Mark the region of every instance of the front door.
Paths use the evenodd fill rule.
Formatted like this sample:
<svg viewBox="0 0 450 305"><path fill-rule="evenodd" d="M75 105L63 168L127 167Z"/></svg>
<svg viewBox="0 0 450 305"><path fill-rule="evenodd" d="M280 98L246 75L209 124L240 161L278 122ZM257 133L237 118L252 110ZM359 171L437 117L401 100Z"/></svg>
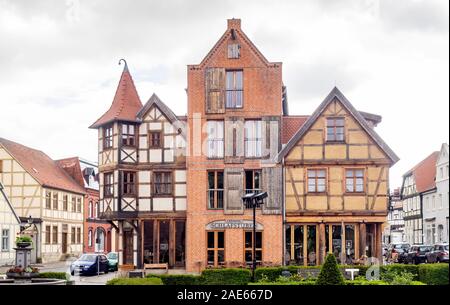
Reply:
<svg viewBox="0 0 450 305"><path fill-rule="evenodd" d="M68 236L66 232L63 232L62 235L62 253L65 254L67 253L67 240Z"/></svg>
<svg viewBox="0 0 450 305"><path fill-rule="evenodd" d="M133 231L131 230L127 230L123 232L123 264L130 264L130 265L134 264L133 259L134 248L133 235Z"/></svg>

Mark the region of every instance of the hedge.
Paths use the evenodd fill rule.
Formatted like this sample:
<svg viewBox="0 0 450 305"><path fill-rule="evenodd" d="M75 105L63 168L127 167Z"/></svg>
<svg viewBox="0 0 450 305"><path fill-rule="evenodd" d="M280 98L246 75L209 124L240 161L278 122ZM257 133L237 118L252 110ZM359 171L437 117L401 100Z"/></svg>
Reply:
<svg viewBox="0 0 450 305"><path fill-rule="evenodd" d="M294 266L290 265L292 266L276 267L265 267L257 268L255 274L256 279L257 281L262 280L275 281L281 276L283 271L288 271L292 274L297 274L299 269L305 270L306 273L309 268L311 270L320 271L320 266Z"/></svg>
<svg viewBox="0 0 450 305"><path fill-rule="evenodd" d="M249 285L316 285L316 281L312 280L306 280L304 281L297 281L279 282L263 282L249 283Z"/></svg>
<svg viewBox="0 0 450 305"><path fill-rule="evenodd" d="M203 283L203 279L201 276L193 275L154 275L150 274L146 277L157 277L161 279L163 284L166 285L202 285Z"/></svg>
<svg viewBox="0 0 450 305"><path fill-rule="evenodd" d="M45 278L56 279L67 280L70 278L69 274L68 274L64 272L42 272L44 273L39 273L39 278Z"/></svg>
<svg viewBox="0 0 450 305"><path fill-rule="evenodd" d="M374 280L370 281L366 280L355 280L351 281L345 281L345 285L353 286L368 285L389 285L389 283L384 281L378 280Z"/></svg>
<svg viewBox="0 0 450 305"><path fill-rule="evenodd" d="M247 285L251 280L251 271L247 269L229 268L224 269L207 269L202 272L201 276L203 284L210 285Z"/></svg>
<svg viewBox="0 0 450 305"><path fill-rule="evenodd" d="M424 265L418 265L419 280L429 285L449 285L449 264L428 264Z"/></svg>
<svg viewBox="0 0 450 305"><path fill-rule="evenodd" d="M163 285L163 284L160 278L153 277L151 278L117 278L107 281L106 285Z"/></svg>

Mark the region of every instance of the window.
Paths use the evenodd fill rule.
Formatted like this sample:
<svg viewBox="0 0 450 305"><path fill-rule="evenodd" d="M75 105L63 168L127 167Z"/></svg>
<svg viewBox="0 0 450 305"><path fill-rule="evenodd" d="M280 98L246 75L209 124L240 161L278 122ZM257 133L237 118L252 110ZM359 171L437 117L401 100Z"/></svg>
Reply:
<svg viewBox="0 0 450 305"><path fill-rule="evenodd" d="M308 185L308 192L314 193L318 193L325 192L326 190L326 170L324 169L308 169L307 175Z"/></svg>
<svg viewBox="0 0 450 305"><path fill-rule="evenodd" d="M66 211L68 210L68 195L63 195L63 210Z"/></svg>
<svg viewBox="0 0 450 305"><path fill-rule="evenodd" d="M101 213L100 204L99 202L96 202L95 207L95 218L99 218Z"/></svg>
<svg viewBox="0 0 450 305"><path fill-rule="evenodd" d="M443 178L444 174L444 170L443 167L440 167L440 178Z"/></svg>
<svg viewBox="0 0 450 305"><path fill-rule="evenodd" d="M136 138L135 133L135 126L131 124L122 124L122 145L127 146L135 146L136 143L135 138Z"/></svg>
<svg viewBox="0 0 450 305"><path fill-rule="evenodd" d="M74 212L76 212L76 198L77 197L73 196L72 197L71 203L72 207L71 211Z"/></svg>
<svg viewBox="0 0 450 305"><path fill-rule="evenodd" d="M51 193L50 191L46 191L46 209L51 209Z"/></svg>
<svg viewBox="0 0 450 305"><path fill-rule="evenodd" d="M223 171L212 171L208 173L208 209L223 209L224 179L224 175Z"/></svg>
<svg viewBox="0 0 450 305"><path fill-rule="evenodd" d="M244 252L245 262L250 265L253 261L253 256L254 254L257 263L261 263L262 259L262 232L256 232L256 237L254 240L253 236L253 232L251 231L245 231L245 236L244 241L245 245L245 254ZM255 253L253 254L253 243L255 243Z"/></svg>
<svg viewBox="0 0 450 305"><path fill-rule="evenodd" d="M226 108L242 108L243 104L243 73L242 69L237 71L226 71Z"/></svg>
<svg viewBox="0 0 450 305"><path fill-rule="evenodd" d="M106 149L112 148L113 144L113 126L111 125L107 126L106 125L104 129L103 130L103 148Z"/></svg>
<svg viewBox="0 0 450 305"><path fill-rule="evenodd" d="M228 58L231 59L236 59L240 57L240 45L236 43L234 44L229 44L228 47Z"/></svg>
<svg viewBox="0 0 450 305"><path fill-rule="evenodd" d="M251 193L260 192L261 190L261 171L259 170L246 170L245 173L245 193Z"/></svg>
<svg viewBox="0 0 450 305"><path fill-rule="evenodd" d="M246 120L245 123L245 157L262 157L262 122L259 120Z"/></svg>
<svg viewBox="0 0 450 305"><path fill-rule="evenodd" d="M76 229L75 227L71 227L71 243L74 244L75 244L76 240Z"/></svg>
<svg viewBox="0 0 450 305"><path fill-rule="evenodd" d="M125 195L135 195L136 191L135 192L136 184L135 186L136 178L136 173L134 172L123 172L122 181L122 194Z"/></svg>
<svg viewBox="0 0 450 305"><path fill-rule="evenodd" d="M2 238L1 247L1 251L9 251L10 249L10 230L8 229L3 229L2 232Z"/></svg>
<svg viewBox="0 0 450 305"><path fill-rule="evenodd" d="M88 247L92 247L93 246L92 233L92 229L89 229L88 234Z"/></svg>
<svg viewBox="0 0 450 305"><path fill-rule="evenodd" d="M113 195L113 173L105 173L104 176L104 197L112 197Z"/></svg>
<svg viewBox="0 0 450 305"><path fill-rule="evenodd" d="M79 227L75 230L77 230L77 236L76 234L77 238L77 244L81 244L81 228Z"/></svg>
<svg viewBox="0 0 450 305"><path fill-rule="evenodd" d="M58 226L53 226L52 234L53 232L52 242L53 244L57 244L58 242Z"/></svg>
<svg viewBox="0 0 450 305"><path fill-rule="evenodd" d="M354 193L355 192L364 192L364 170L362 169L346 169L346 192Z"/></svg>
<svg viewBox="0 0 450 305"><path fill-rule="evenodd" d="M149 148L162 148L162 132L160 131L151 131L153 132L149 132Z"/></svg>
<svg viewBox="0 0 450 305"><path fill-rule="evenodd" d="M326 136L327 141L333 141L340 142L344 141L344 118L327 118L327 138Z"/></svg>
<svg viewBox="0 0 450 305"><path fill-rule="evenodd" d="M77 203L77 212L81 213L82 211L82 199L81 197L77 197L76 201Z"/></svg>
<svg viewBox="0 0 450 305"><path fill-rule="evenodd" d="M50 244L51 242L51 226L46 226L45 229L45 242L46 244Z"/></svg>
<svg viewBox="0 0 450 305"><path fill-rule="evenodd" d="M442 209L443 207L443 198L442 194L439 194L439 208Z"/></svg>
<svg viewBox="0 0 450 305"><path fill-rule="evenodd" d="M207 141L207 154L208 158L223 158L224 152L224 121L207 121L207 132L208 136Z"/></svg>
<svg viewBox="0 0 450 305"><path fill-rule="evenodd" d="M170 172L155 172L154 175L154 194L157 195L171 195L172 193L172 173Z"/></svg>
<svg viewBox="0 0 450 305"><path fill-rule="evenodd" d="M207 234L207 265L217 267L225 263L225 231L208 231Z"/></svg>
<svg viewBox="0 0 450 305"><path fill-rule="evenodd" d="M91 199L88 204L88 218L93 218L93 203Z"/></svg>

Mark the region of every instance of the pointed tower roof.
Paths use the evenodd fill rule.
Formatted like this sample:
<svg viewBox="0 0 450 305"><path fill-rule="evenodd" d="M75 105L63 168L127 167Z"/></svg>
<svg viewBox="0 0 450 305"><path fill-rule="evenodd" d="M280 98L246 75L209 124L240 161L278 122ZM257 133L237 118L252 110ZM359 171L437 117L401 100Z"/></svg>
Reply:
<svg viewBox="0 0 450 305"><path fill-rule="evenodd" d="M90 128L97 128L105 124L118 120L135 122L137 120L136 115L143 106L140 100L125 59L120 59L119 64L123 61L125 65L116 91L112 104L108 111L99 118L95 123L90 126Z"/></svg>

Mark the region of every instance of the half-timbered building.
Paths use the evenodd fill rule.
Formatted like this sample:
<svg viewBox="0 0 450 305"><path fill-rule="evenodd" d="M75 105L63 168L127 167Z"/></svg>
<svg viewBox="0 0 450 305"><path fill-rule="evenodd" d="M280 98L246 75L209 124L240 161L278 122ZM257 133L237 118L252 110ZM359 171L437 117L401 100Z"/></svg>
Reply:
<svg viewBox="0 0 450 305"><path fill-rule="evenodd" d="M3 185L0 181L0 238L0 266L5 265L13 265L15 261L15 252L14 250L16 237L20 234L20 226L21 222L18 216L15 212L14 209L4 191ZM2 170L0 166L0 174Z"/></svg>
<svg viewBox="0 0 450 305"><path fill-rule="evenodd" d="M176 116L154 93L146 104L142 105L126 63L111 108L90 127L98 130L98 136L100 196L100 204L103 218L109 220L118 231L118 239L119 265L123 268L139 268L146 264L166 264L170 267L185 267L186 179L186 175L184 122L185 118Z"/></svg>
<svg viewBox="0 0 450 305"><path fill-rule="evenodd" d="M338 89L334 88L311 116L307 118L287 118L284 132L289 133L283 138L289 138L292 134L292 130L298 128L279 154L279 161L284 164L285 214L285 251L284 260L286 264L318 265L323 263L326 253L334 253L340 263L351 263L365 256L381 259L382 247L382 224L386 221L389 199L388 187L389 169L399 159L376 133L374 129L381 119L379 116L357 111Z"/></svg>

